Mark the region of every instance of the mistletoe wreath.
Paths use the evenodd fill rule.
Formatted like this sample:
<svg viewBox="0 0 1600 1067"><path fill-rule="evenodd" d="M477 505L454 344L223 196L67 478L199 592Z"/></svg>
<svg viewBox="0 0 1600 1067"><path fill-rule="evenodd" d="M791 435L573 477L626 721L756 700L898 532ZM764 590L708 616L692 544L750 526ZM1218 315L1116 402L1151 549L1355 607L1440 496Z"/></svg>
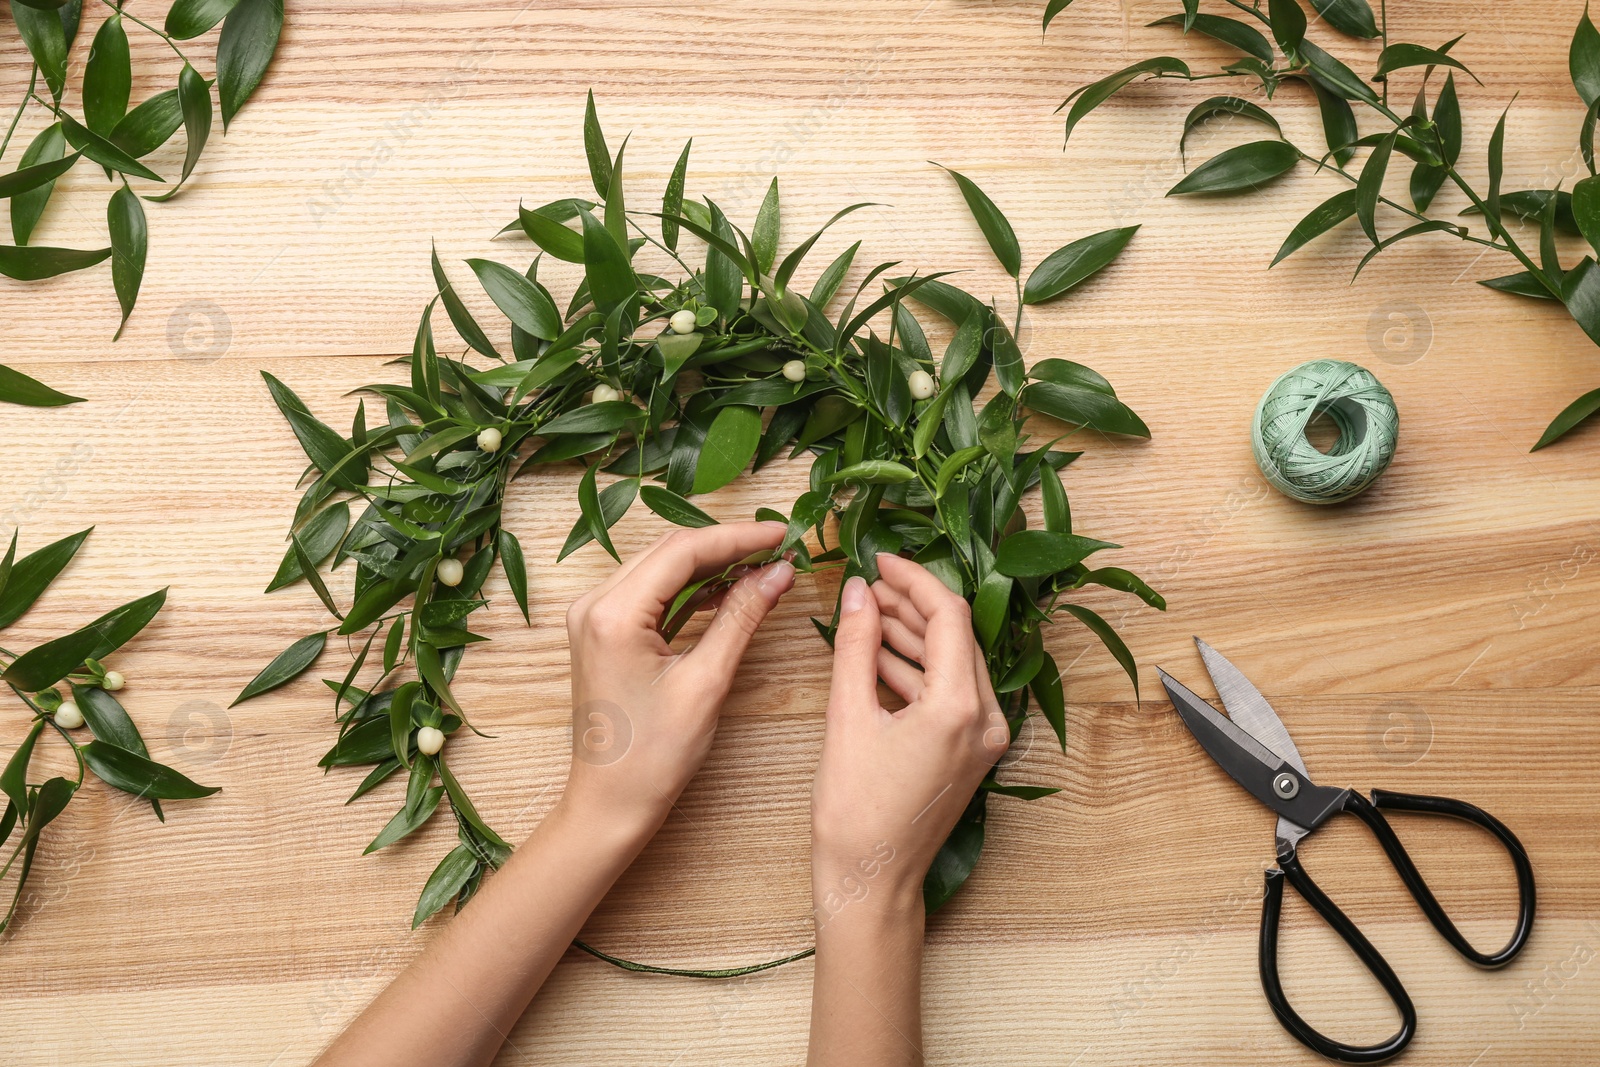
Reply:
<svg viewBox="0 0 1600 1067"><path fill-rule="evenodd" d="M497 559L523 616L531 623L524 551L501 517L510 483L554 463L583 462L578 517L558 559L594 541L615 557L610 531L637 500L666 521L690 528L716 522L692 501L781 456L810 456L809 487L786 514L761 508L756 517L788 524L783 546L803 572L832 567L874 579L877 552L906 553L964 596L1013 735L1034 707L1066 747L1062 674L1043 644L1042 627L1065 613L1098 635L1138 688L1134 660L1109 623L1070 595L1090 583L1127 592L1162 610L1164 600L1132 572L1084 562L1114 545L1076 533L1060 472L1081 453L1059 449L1060 435L1034 442L1034 412L1071 428L1144 438L1149 430L1099 373L1063 358L1025 365L1015 335L997 310L935 274L898 275L894 261L877 264L843 297L859 240L830 262L804 294L795 276L825 230L865 204L852 205L779 259L780 195L774 180L748 233L731 222L715 202L684 197L690 145L679 156L657 210L630 208L623 177L626 146L610 154L590 95L583 134L596 201L574 197L527 210L501 232L525 234L540 251L524 272L484 258L466 262L509 325L509 356L471 315L434 253L435 296L421 317L405 383L366 386L348 437L319 420L287 385L268 375L265 382L310 460L286 553L268 591L305 579L336 622L282 651L239 695L243 701L289 682L315 663L332 636L360 646L343 678L329 679L338 733L321 766L370 766L352 801L404 772L408 783L399 808L366 849L374 852L406 837L447 805L460 839L427 879L412 919L415 927L454 898L458 911L511 849L476 810L444 753L448 735L471 722L450 686L467 646L484 639L467 628ZM1058 298L1115 260L1137 228L1104 230L1047 255L1023 281L1020 243L1000 209L966 176L949 171L999 262L1015 281L1017 309ZM935 861L923 888L929 912L946 902L970 874L983 846L986 803L991 793L1033 800L1057 790L999 783L992 769ZM583 277L563 312L537 275L541 255L583 266ZM684 588L661 622L669 641L724 575ZM440 304L467 348L458 359L438 352L430 322ZM937 360L911 302L949 321L954 334ZM355 563L353 601L342 607L318 568ZM1038 488L1043 528L1031 528L1022 499ZM383 402L385 425L368 426L366 397ZM684 234L704 243L703 260L690 264ZM647 271L641 253L655 256L674 277ZM812 620L825 640L834 634L835 618ZM361 681L370 660L377 680Z"/></svg>

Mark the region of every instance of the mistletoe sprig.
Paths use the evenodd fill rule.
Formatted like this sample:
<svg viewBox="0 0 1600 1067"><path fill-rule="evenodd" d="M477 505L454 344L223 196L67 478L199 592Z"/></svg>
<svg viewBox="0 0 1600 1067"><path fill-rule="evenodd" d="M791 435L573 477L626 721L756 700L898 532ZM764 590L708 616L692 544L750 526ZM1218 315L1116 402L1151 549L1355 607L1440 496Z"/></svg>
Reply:
<svg viewBox="0 0 1600 1067"><path fill-rule="evenodd" d="M1600 36L1585 10L1569 48L1571 82L1586 107L1578 144L1589 174L1569 193L1558 188L1502 191L1507 105L1487 142L1488 187L1481 193L1456 169L1464 140L1454 72L1476 78L1451 52L1459 36L1435 48L1389 40L1386 14L1376 19L1367 0L1311 0L1323 22L1346 36L1383 42L1370 81L1309 39L1306 14L1296 0L1270 0L1265 4L1225 0L1234 17L1200 11L1199 0L1182 0L1182 10L1151 23L1211 37L1241 54L1214 73L1194 73L1182 59L1163 55L1143 60L1074 92L1065 102L1067 138L1086 115L1141 77L1190 81L1242 78L1270 102L1284 84L1303 84L1316 99L1327 145L1326 154L1307 153L1284 138L1278 120L1259 104L1238 95L1212 96L1195 105L1185 118L1178 148L1198 125L1218 115L1233 115L1268 127L1274 136L1225 150L1189 172L1167 195L1252 193L1305 162L1345 185L1295 225L1272 260L1272 266L1352 217L1371 244L1356 267L1356 276L1380 252L1423 234L1440 233L1511 256L1523 269L1479 283L1520 297L1559 301L1591 340L1600 345L1600 274L1593 254L1565 267L1557 250L1557 233L1581 234L1600 255L1600 178L1595 177L1594 134L1600 111ZM1551 445L1600 410L1600 388L1578 397L1553 419L1532 450ZM1467 199L1461 215L1482 215L1487 235L1474 234L1466 224L1428 214L1447 182ZM1390 106L1390 81L1396 72L1422 67L1422 80L1408 109ZM1396 153L1412 160L1407 202L1384 195L1384 183ZM1525 248L1503 220L1507 213L1538 224L1538 246ZM1380 129L1362 135L1353 104L1377 120ZM1044 19L1046 27L1072 0L1050 0ZM1445 79L1429 103L1428 85L1439 68L1445 68ZM1370 149L1358 171L1349 167L1361 149Z"/></svg>
<svg viewBox="0 0 1600 1067"><path fill-rule="evenodd" d="M80 791L90 771L107 784L149 801L158 819L166 819L160 801L206 797L219 789L199 785L173 769L152 761L138 729L115 695L127 682L121 672L106 669L102 661L138 634L162 608L167 593L164 589L117 607L81 629L18 654L0 646L0 678L31 713L32 725L0 774L0 791L7 801L0 819L0 883L15 872L10 902L0 925L3 934L16 915L44 828L57 818ZM25 614L74 556L91 531L84 530L17 559L17 533L0 563L0 631ZM76 777L52 776L40 782L29 780L30 765L38 742L48 728L66 742L74 754ZM71 733L87 725L94 739L80 745Z"/></svg>
<svg viewBox="0 0 1600 1067"><path fill-rule="evenodd" d="M525 554L501 514L512 481L552 464L582 461L578 517L557 559L593 541L616 557L610 531L636 502L675 525L697 528L717 521L691 501L783 456L810 456L809 487L786 513L762 508L756 517L788 523L782 547L802 571L833 567L874 579L877 552L906 553L972 602L975 629L1014 735L1035 705L1065 747L1065 703L1060 671L1043 645L1042 627L1062 613L1081 621L1104 642L1137 685L1133 659L1109 623L1071 597L1085 585L1110 586L1164 609L1162 598L1129 571L1084 562L1114 545L1076 533L1060 472L1081 453L1058 449L1059 435L1035 440L1034 411L1071 428L1146 438L1149 430L1100 374L1064 358L1028 366L1000 311L935 274L898 274L895 261L877 264L846 291L859 240L831 261L804 293L796 276L824 231L863 205L850 205L780 259L780 195L774 180L748 233L732 223L714 201L684 198L690 146L679 157L657 211L630 208L623 179L625 147L611 155L589 97L584 137L596 200L573 197L528 210L503 231L526 235L540 251L525 271L481 258L466 262L509 325L509 353L492 342L433 255L437 294L424 311L409 358L410 382L361 389L385 406L386 424L369 428L363 398L348 437L319 421L289 388L269 376L266 384L311 461L285 556L268 590L306 579L338 623L287 648L240 695L243 700L288 682L313 664L331 635L360 643L344 677L330 681L339 733L322 766L370 765L352 801L405 770L406 794L368 851L402 840L447 803L460 840L429 878L412 919L416 926L454 897L459 908L510 849L480 818L445 759L444 742L469 719L450 687L466 646L483 639L466 628L497 559L524 618L531 622ZM1023 281L1020 245L1006 217L974 182L950 171L996 257L1015 283L1018 308L1055 299L1099 272L1124 249L1136 228L1113 229L1075 241L1046 257ZM931 870L924 891L929 911L943 905L968 876L980 853L989 794L1035 799L1057 790L999 783L992 770ZM563 312L537 274L543 255L582 266L584 276ZM663 635L673 637L718 577L686 588L662 618ZM457 358L437 351L431 321L440 304L467 348ZM949 321L954 335L937 360L912 303ZM318 569L355 563L353 600L343 607ZM1044 527L1030 530L1023 497L1038 488ZM685 234L703 243L703 258L689 263ZM831 641L838 612L816 626ZM361 682L368 661L378 661L376 681ZM992 377L999 389L978 403Z"/></svg>
<svg viewBox="0 0 1600 1067"><path fill-rule="evenodd" d="M51 121L34 136L9 173L0 173L0 199L8 200L12 244L0 243L0 275L27 283L89 268L111 258L112 282L122 311L118 337L134 308L144 278L149 229L142 201L164 202L175 197L189 179L207 143L219 103L224 130L258 86L275 52L284 19L282 0L173 0L161 28L125 9L125 0L90 0L90 10L105 9L78 84L78 115L69 101L69 55L84 18L84 0L10 0L14 28L32 60L25 89L0 140L0 163L30 106L42 110ZM72 249L29 244L59 179L84 159L98 166L116 186L106 205L108 245L97 249ZM129 108L133 76L128 27L160 38L181 64L172 87ZM0 365L0 400L30 406L58 406L81 401L12 369ZM168 181L142 161L174 137L181 125L186 131L186 149L178 182L156 196L137 194L129 179L164 184ZM205 78L179 45L213 31L218 25L214 79Z"/></svg>

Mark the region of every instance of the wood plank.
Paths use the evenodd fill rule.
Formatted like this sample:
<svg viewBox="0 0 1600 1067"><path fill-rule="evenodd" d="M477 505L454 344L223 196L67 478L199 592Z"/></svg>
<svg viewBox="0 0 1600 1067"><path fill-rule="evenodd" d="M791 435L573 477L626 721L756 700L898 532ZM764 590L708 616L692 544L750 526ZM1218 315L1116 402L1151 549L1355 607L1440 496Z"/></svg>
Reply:
<svg viewBox="0 0 1600 1067"><path fill-rule="evenodd" d="M1594 348L1562 313L1472 284L1514 268L1439 237L1395 248L1347 287L1359 240L1336 234L1267 272L1284 232L1336 185L1306 168L1252 201L1172 201L1178 123L1207 86L1135 88L1082 125L1064 152L1053 106L1073 88L1140 56L1201 48L1145 24L1173 5L1079 1L1041 39L1038 4L808 3L525 6L518 0L371 8L369 4L297 2L270 79L175 203L151 206L151 262L139 310L114 346L116 306L104 268L30 287L0 280L2 360L93 401L60 411L4 411L0 529L20 524L25 547L95 524L89 547L8 640L25 647L136 595L170 584L169 608L117 661L154 755L224 792L169 808L168 823L98 784L47 837L24 918L0 946L13 981L0 994L0 1046L8 1064L305 1063L447 920L407 931L414 894L451 837L441 825L373 858L358 853L387 818L396 786L344 808L360 774L314 768L331 739L326 696L304 683L232 710L225 705L264 662L324 617L304 587L261 595L279 556L302 457L259 382L263 370L285 379L336 426L349 421L348 390L391 374L430 292L429 241L463 283L467 255L527 263L527 241L491 238L516 209L586 189L579 121L590 86L645 203L692 135L691 188L748 219L773 173L783 179L787 244L853 200L880 200L823 240L817 262L862 237L864 258L963 270L978 293L1010 291L936 159L973 175L1012 218L1030 264L1067 240L1114 225L1144 226L1119 264L1061 304L1028 313L1027 358L1063 355L1101 369L1156 432L1149 444L1093 440L1066 478L1079 528L1127 546L1115 555L1169 597L1166 615L1093 594L1133 647L1147 682L1142 705L1091 636L1062 626L1048 640L1070 672L1068 752L1041 730L1019 743L1011 777L1064 790L1036 803L996 800L980 871L930 927L926 1037L930 1063L1083 1064L1316 1063L1277 1027L1258 990L1254 944L1272 821L1208 763L1151 687L1154 664L1199 681L1189 633L1202 633L1255 676L1278 704L1319 780L1459 795L1493 810L1523 836L1539 872L1540 923L1524 957L1503 973L1477 973L1439 943L1364 833L1336 825L1307 848L1307 866L1393 960L1423 1021L1407 1064L1579 1062L1588 1053L1596 1010L1600 840L1592 815L1600 498L1593 430L1537 455L1525 451L1559 407L1596 384ZM804 580L764 629L742 672L710 762L666 828L591 921L585 936L605 949L673 965L748 963L809 943L808 808L829 665L807 617L831 610L833 585ZM553 564L574 518L576 470L522 483L507 512L532 564L535 626L523 627L500 577L458 692L493 738L452 741L456 766L491 822L516 840L538 822L562 776L570 729L562 609L609 570L594 547ZM502 1061L795 1063L805 1047L810 963L723 984L622 974L574 951L513 1035ZM1468 177L1481 180L1486 133L1512 93L1507 189L1572 183L1580 108L1565 76L1574 6L1444 0L1393 11L1395 37L1433 44L1471 29L1455 51L1487 84L1462 79ZM1402 446L1391 472L1358 502L1326 510L1296 505L1268 489L1249 459L1247 422L1272 377L1311 356L1346 357L1374 368L1402 409ZM1388 1012L1371 980L1297 899L1285 919L1285 982L1316 1023L1375 1037ZM1404 820L1399 829L1463 927L1485 944L1504 934L1512 905L1504 862L1477 832ZM79 167L45 217L39 239L90 247L103 236L102 183ZM779 464L704 503L722 519L789 502L804 485L803 468ZM165 87L157 46L135 35L136 99ZM1320 145L1314 112L1285 87L1287 135ZM1255 133L1219 123L1190 139L1190 162ZM617 530L623 552L646 545L660 524L641 512ZM0 58L0 100L19 92L27 74L15 49ZM576 274L546 265L562 296Z"/></svg>

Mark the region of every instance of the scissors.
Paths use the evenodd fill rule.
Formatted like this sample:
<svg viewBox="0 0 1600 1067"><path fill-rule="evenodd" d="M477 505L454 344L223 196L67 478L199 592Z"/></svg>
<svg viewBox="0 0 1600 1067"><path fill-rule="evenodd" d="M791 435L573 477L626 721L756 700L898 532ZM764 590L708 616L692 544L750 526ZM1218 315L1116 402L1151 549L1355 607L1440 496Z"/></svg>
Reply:
<svg viewBox="0 0 1600 1067"><path fill-rule="evenodd" d="M1259 948L1260 975L1267 999L1279 1021L1297 1040L1325 1057L1347 1063L1377 1063L1400 1053L1414 1037L1417 1016L1411 999L1384 957L1304 870L1297 857L1298 844L1340 812L1356 815L1371 831L1429 922L1462 957L1483 968L1502 967L1520 954L1531 932L1535 909L1535 888L1531 865L1522 844L1506 826L1484 810L1460 800L1372 789L1370 801L1354 790L1319 786L1312 781L1286 728L1262 693L1229 661L1196 636L1195 641L1228 715L1219 714L1210 704L1158 668L1161 680L1178 714L1209 755L1244 788L1279 816L1276 828L1277 867L1267 870ZM1277 957L1278 926L1285 879L1341 937L1382 986L1401 1016L1402 1026L1393 1036L1375 1045L1350 1045L1325 1036L1306 1023L1288 1002L1279 979ZM1485 955L1471 945L1440 906L1380 809L1448 816L1472 822L1495 836L1508 852L1515 868L1519 895L1518 921L1509 942L1497 952Z"/></svg>

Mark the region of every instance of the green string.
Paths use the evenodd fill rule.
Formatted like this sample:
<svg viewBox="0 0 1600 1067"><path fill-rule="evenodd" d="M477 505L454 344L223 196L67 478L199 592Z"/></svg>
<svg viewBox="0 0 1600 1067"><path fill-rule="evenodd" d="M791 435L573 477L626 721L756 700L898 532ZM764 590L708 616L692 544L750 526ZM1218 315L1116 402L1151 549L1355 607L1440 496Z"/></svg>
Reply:
<svg viewBox="0 0 1600 1067"><path fill-rule="evenodd" d="M1346 500L1363 491L1386 470L1394 455L1398 439L1398 412L1392 396L1371 372L1346 360L1320 359L1301 364L1275 380L1260 401L1253 420L1252 444L1255 460L1268 481L1287 496L1306 503L1325 504ZM1305 436L1309 423L1324 414L1337 426L1339 438L1327 452L1319 451Z"/></svg>
<svg viewBox="0 0 1600 1067"><path fill-rule="evenodd" d="M607 963L627 971L697 978L724 979L743 976L771 969L812 956L817 950L813 947L779 959L758 964L718 969L683 969L643 964L609 955L579 940L573 940L573 946Z"/></svg>

